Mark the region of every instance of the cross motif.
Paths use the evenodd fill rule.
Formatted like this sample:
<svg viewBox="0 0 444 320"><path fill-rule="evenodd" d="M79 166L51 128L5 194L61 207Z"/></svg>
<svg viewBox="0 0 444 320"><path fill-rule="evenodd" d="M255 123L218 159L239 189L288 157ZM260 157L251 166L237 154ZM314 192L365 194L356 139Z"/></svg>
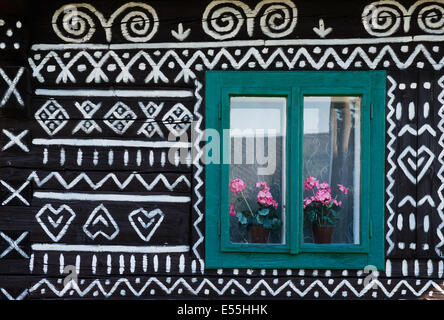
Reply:
<svg viewBox="0 0 444 320"><path fill-rule="evenodd" d="M81 130L88 134L95 130L102 132L100 127L92 118L95 112L100 109L102 103L95 104L90 101L85 101L80 104L79 102L75 102L75 105L82 114L84 116L84 120L81 120L72 132L73 134L80 130Z"/></svg>
<svg viewBox="0 0 444 320"><path fill-rule="evenodd" d="M21 96L17 90L16 87L20 79L24 72L24 67L20 67L14 79L12 80L11 80L1 67L0 70L0 75L6 83L8 86L8 88L2 98L0 102L0 107L2 107L7 103L9 99L12 94L16 97L17 101L20 105L20 106L24 106L24 102Z"/></svg>
<svg viewBox="0 0 444 320"><path fill-rule="evenodd" d="M3 251L0 255L0 259L4 258L7 254L13 250L16 250L19 254L25 258L29 258L29 256L17 245L27 236L29 232L24 232L15 240L8 236L2 232L0 232L0 237L4 239L9 245L9 247Z"/></svg>
<svg viewBox="0 0 444 320"><path fill-rule="evenodd" d="M163 137L163 134L158 124L155 120L155 118L163 108L164 102L158 105L150 101L146 107L142 102L138 102L140 107L146 116L147 118L146 122L141 126L137 133L139 135L143 133L146 137L151 138L157 132L160 137Z"/></svg>
<svg viewBox="0 0 444 320"><path fill-rule="evenodd" d="M3 201L1 205L3 206L5 205L15 198L16 198L22 201L26 206L30 206L30 204L20 193L29 185L30 181L27 181L24 183L16 190L4 181L0 179L0 183L7 189L11 192L11 194L7 199Z"/></svg>
<svg viewBox="0 0 444 320"><path fill-rule="evenodd" d="M2 131L10 140L8 143L3 146L2 151L4 151L10 148L15 145L16 145L26 152L29 152L29 148L20 140L27 134L28 134L29 130L25 130L20 133L21 134L15 135L7 130L3 129Z"/></svg>

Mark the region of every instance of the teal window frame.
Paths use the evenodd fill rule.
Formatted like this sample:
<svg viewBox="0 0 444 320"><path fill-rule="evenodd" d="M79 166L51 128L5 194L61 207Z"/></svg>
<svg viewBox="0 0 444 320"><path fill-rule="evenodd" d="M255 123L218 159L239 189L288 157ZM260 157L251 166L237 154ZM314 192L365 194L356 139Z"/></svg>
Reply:
<svg viewBox="0 0 444 320"><path fill-rule="evenodd" d="M205 258L206 269L223 268L293 268L316 269L362 269L366 266L373 265L379 270L384 270L384 240L385 120L386 71L206 71L205 106L206 128L216 129L223 138L223 129L229 129L230 121L230 106L229 101L231 96L270 96L285 97L287 101L286 112L287 129L286 140L286 217L285 244L233 244L229 242L229 164L206 163ZM359 244L301 244L303 223L302 202L303 195L302 176L303 100L304 96L361 96L361 153L360 240ZM221 141L221 161L228 150L229 145L228 141Z"/></svg>

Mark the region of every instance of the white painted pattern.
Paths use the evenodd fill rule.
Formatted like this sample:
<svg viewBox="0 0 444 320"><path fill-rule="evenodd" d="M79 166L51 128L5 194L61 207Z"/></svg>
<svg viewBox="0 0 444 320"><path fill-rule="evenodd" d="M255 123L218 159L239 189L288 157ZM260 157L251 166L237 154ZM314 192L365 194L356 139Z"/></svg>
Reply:
<svg viewBox="0 0 444 320"><path fill-rule="evenodd" d="M25 181L17 190L4 181L0 179L0 184L4 186L7 190L11 192L11 195L2 202L1 205L3 206L7 205L10 201L16 198L21 201L21 202L27 206L31 206L27 199L24 198L21 194L22 191L28 186L30 182L29 181Z"/></svg>
<svg viewBox="0 0 444 320"><path fill-rule="evenodd" d="M35 118L47 134L51 136L54 135L62 129L68 122L69 116L65 109L55 100L47 100L43 105L35 114Z"/></svg>
<svg viewBox="0 0 444 320"><path fill-rule="evenodd" d="M196 197L193 202L193 206L194 212L197 216L193 223L194 230L197 234L198 237L192 248L194 254L201 264L203 270L204 263L199 252L199 246L204 242L204 237L200 227L204 216L199 207L203 201L203 197L201 191L202 187L204 184L201 176L203 172L203 167L200 160L203 154L203 151L200 144L203 139L203 117L200 111L202 103L201 91L203 86L198 80L195 80L195 90L194 94L196 98L196 103L194 109L195 122L192 129L195 131L195 137L192 143L195 152L192 161L194 167L194 177L195 181L194 188L194 193Z"/></svg>
<svg viewBox="0 0 444 320"><path fill-rule="evenodd" d="M444 244L444 236L442 232L444 225L444 211L443 213L444 205L444 147L444 75L438 81L439 88L441 86L441 91L438 96L438 100L441 106L440 107L438 113L440 120L438 124L438 128L441 133L438 143L442 149L438 157L438 161L441 165L437 174L437 176L441 183L437 191L440 201L437 209L441 222L436 231L438 237L440 241L435 247L435 251L439 257L443 258L444 255L441 248Z"/></svg>
<svg viewBox="0 0 444 320"><path fill-rule="evenodd" d="M396 137L393 133L396 127L395 123L392 118L395 113L395 107L394 109L393 104L395 97L393 93L397 86L397 82L390 76L388 76L388 81L390 84L387 94L389 98L387 104L388 111L386 119L389 124L388 128L387 133L390 139L387 144L387 148L389 151L387 157L387 161L390 166L387 172L386 176L389 183L386 188L386 192L388 196L388 199L386 203L386 207L389 213L389 216L387 220L387 224L388 230L385 237L389 245L386 252L388 256L393 249L395 245L391 238L394 228L392 224L392 221L395 215L395 210L391 207L394 200L394 196L392 192L393 187L395 183L394 174L397 167L393 160L395 154L394 144L396 140Z"/></svg>
<svg viewBox="0 0 444 320"><path fill-rule="evenodd" d="M178 137L185 133L188 128L190 127L192 119L192 115L190 111L181 103L177 103L164 115L163 120L164 124L168 129L174 136Z"/></svg>
<svg viewBox="0 0 444 320"><path fill-rule="evenodd" d="M233 55L227 48L219 48L211 57L203 50L196 50L188 58L181 57L176 50L167 50L158 62L154 64L152 56L145 50L132 52L132 58L124 63L121 57L113 51L106 51L115 53L111 57L121 70L115 81L124 75L129 78L134 64L141 59L145 60L150 68L144 71L147 75L144 82L148 82L161 80L165 83L169 81L161 70L173 58L180 71L175 78L174 82L182 81L186 82L197 77L192 67L197 64L202 64L208 69L213 69L221 59L229 62L231 67L235 69L246 67L252 62L263 69L267 69L273 64L277 58L281 59L285 68L294 69L302 62L316 69L321 69L329 62L334 61L334 65L342 69L347 69L357 61L361 61L363 65L371 69L379 68L386 58L393 61L393 65L400 69L406 69L414 63L415 59L419 56L435 70L441 70L444 64L444 57L435 58L423 44L417 44L407 57L404 53L398 53L389 45L385 45L379 49L377 55L371 55L359 45L345 55L338 48L324 47L318 54L314 54L310 48L304 46L292 48L269 48L273 53L264 55L261 48L250 47L245 49L240 56ZM38 62L38 66L31 56L28 60L33 71L33 75L38 81L43 83L45 79L41 69L50 61L60 66L61 70L59 76L70 73L69 69L75 66L78 60L82 56L95 63L95 58L92 53L82 50L66 66L62 61L57 51L52 50L46 53L45 58ZM69 95L83 94L97 96L105 93L93 90L74 92L70 90ZM52 90L50 91L36 91L37 94L42 93L49 95L66 94L63 90ZM56 83L61 82L65 83L76 82L74 76L57 78ZM119 96L120 92L113 91L110 96ZM94 73L93 63L87 69ZM138 92L138 96L144 96L144 92ZM112 80L108 79L100 82L108 82Z"/></svg>
<svg viewBox="0 0 444 320"><path fill-rule="evenodd" d="M330 27L325 28L325 24L323 19L319 19L319 22L318 27L314 27L313 30L315 33L319 35L319 37L324 38L334 30Z"/></svg>
<svg viewBox="0 0 444 320"><path fill-rule="evenodd" d="M22 142L22 140L29 132L29 130L24 130L17 135L16 135L9 131L5 129L2 129L3 134L9 138L10 140L9 142L5 144L1 150L3 151L7 150L13 146L16 145L22 150L26 152L29 152L29 148Z"/></svg>
<svg viewBox="0 0 444 320"><path fill-rule="evenodd" d="M189 251L189 247L185 245L171 246L166 245L162 246L151 246L143 245L145 246L111 245L79 245L71 244L37 243L33 243L31 246L32 250L37 251L41 251L45 252L49 251L72 252L86 252L99 253L103 252L116 253L181 253ZM110 254L108 260L112 260Z"/></svg>
<svg viewBox="0 0 444 320"><path fill-rule="evenodd" d="M107 42L111 42L112 38L113 23L117 23L116 18L126 11L128 11L119 23L122 36L127 40L131 42L145 42L151 39L157 33L159 22L156 11L150 5L140 2L128 2L119 8L107 19L96 9L92 5L84 3L64 5L55 12L52 18L52 24L54 31L59 38L67 42L75 42L77 43L86 42L91 39L97 28L95 24L95 18L98 19L105 33Z"/></svg>
<svg viewBox="0 0 444 320"><path fill-rule="evenodd" d="M112 296L122 288L124 288L135 297L150 296L150 290L154 287L169 295L176 293L179 288L184 288L189 295L202 295L205 289L209 289L213 295L226 296L239 292L246 296L255 296L262 292L266 295L272 297L279 296L286 292L290 292L299 297L305 297L320 291L329 298L333 297L344 290L349 293L351 297L363 297L373 290L373 285L377 286L378 292L387 298L392 298L404 289L414 296L420 297L430 290L436 290L439 294L444 295L444 289L441 282L429 280L418 286L413 284L407 280L398 280L394 286L383 282L385 281L376 279L369 282L365 287L356 283L361 279L353 280L349 280L345 279L337 282L337 284L332 286L326 286L328 280L322 280L318 279L314 281L308 286L299 283L299 281L290 279L282 281L280 285L270 285L266 280L262 279L256 282L254 286L249 285L242 280L230 279L221 285L217 285L211 280L205 277L192 279L181 277L175 279L169 283L161 278L151 277L144 280L143 285L123 277L118 279L111 285L105 285L101 279L96 279L91 281L81 288L75 284L73 289L78 296L84 297L95 291L102 293L103 297L107 298ZM47 288L55 297L62 297L68 294L69 288L58 286L50 279L41 279L28 290L31 292L35 292L42 287Z"/></svg>
<svg viewBox="0 0 444 320"><path fill-rule="evenodd" d="M104 123L110 127L114 132L120 135L123 135L133 123L136 118L137 120L137 115L125 104L121 102L117 102L108 112L104 117L105 118Z"/></svg>
<svg viewBox="0 0 444 320"><path fill-rule="evenodd" d="M92 133L95 130L102 132L100 127L92 118L95 113L100 109L101 103L95 104L88 100L81 103L75 102L76 108L81 112L84 119L80 121L72 131L73 134L80 130L88 134Z"/></svg>
<svg viewBox="0 0 444 320"><path fill-rule="evenodd" d="M164 218L164 215L161 209L156 209L149 211L149 212L142 208L133 211L129 214L128 218L132 226L136 232L142 240L148 242L154 234L159 227L162 222Z"/></svg>
<svg viewBox="0 0 444 320"><path fill-rule="evenodd" d="M289 35L293 32L297 22L297 8L291 0L265 0L258 2L254 9L250 9L250 7L241 1L231 0L217 0L211 2L206 8L203 14L202 21L202 27L204 32L216 40L222 40L234 38L240 31L245 21L248 35L252 38L254 31L255 20L259 20L259 27L264 35L271 38L281 38ZM257 15L261 12L261 16Z"/></svg>
<svg viewBox="0 0 444 320"><path fill-rule="evenodd" d="M417 21L418 27L427 33L436 34L444 34L444 19L442 19L444 12L444 0L421 0L414 3L408 10L401 4L397 1L391 0L379 0L366 6L362 14L363 23L364 27L369 34L379 37L389 36L398 31L402 22L403 30L406 34L410 30L413 14L419 7L426 5L417 12Z"/></svg>
<svg viewBox="0 0 444 320"><path fill-rule="evenodd" d="M21 242L28 236L29 232L26 231L21 234L16 240L14 240L3 232L0 232L0 238L2 238L8 245L8 247L1 252L0 255L0 259L4 258L5 256L13 250L20 254L20 256L27 259L29 258L28 254L24 252L22 248L19 247L19 243Z"/></svg>
<svg viewBox="0 0 444 320"><path fill-rule="evenodd" d="M23 107L24 106L24 102L19 92L18 92L16 87L17 85L24 73L25 68L23 67L18 68L15 78L11 80L5 72L4 69L0 68L0 78L6 83L7 87L7 88L0 101L0 107L4 107L8 102L10 99L11 95L14 95L19 105Z"/></svg>
<svg viewBox="0 0 444 320"><path fill-rule="evenodd" d="M164 136L158 124L155 120L158 115L162 109L164 105L164 103L157 104L151 101L146 105L139 101L139 106L147 118L146 122L141 126L137 132L138 135L143 134L148 138L152 138L156 133L161 137Z"/></svg>
<svg viewBox="0 0 444 320"><path fill-rule="evenodd" d="M65 235L70 225L76 216L74 212L70 207L66 205L62 205L56 210L51 204L47 204L39 210L35 217L37 221L45 232L51 239L52 241L57 242ZM54 221L53 216L58 220Z"/></svg>
<svg viewBox="0 0 444 320"><path fill-rule="evenodd" d="M171 33L173 37L180 41L184 41L189 35L191 31L191 29L187 29L185 30L182 23L179 23L177 29L178 27L177 31L175 30L171 30Z"/></svg>
<svg viewBox="0 0 444 320"><path fill-rule="evenodd" d="M34 171L28 176L27 180L35 182L38 187L45 185L49 181L55 180L66 190L70 190L78 184L82 182L86 182L92 190L98 190L107 182L111 181L121 190L125 190L129 184L133 184L137 181L148 191L149 191L161 184L172 192L179 184L184 183L188 188L192 185L185 175L181 175L172 182L169 181L164 174L157 174L155 178L149 183L140 173L133 172L126 178L122 181L113 173L108 173L98 181L94 182L88 175L89 174L83 172L79 174L69 182L64 178L60 172L51 172L43 178L38 177L38 172Z"/></svg>
<svg viewBox="0 0 444 320"><path fill-rule="evenodd" d="M101 235L110 241L116 237L120 230L117 224L114 219L111 215L106 207L102 204L101 204L95 208L88 218L83 227L83 230L87 236L93 240L97 238L100 234ZM90 229L94 230L96 231L91 231Z"/></svg>
<svg viewBox="0 0 444 320"><path fill-rule="evenodd" d="M187 203L191 201L191 198L188 196L182 196L162 195L164 194L156 195L144 195L122 194L123 193L116 194L108 193L104 194L94 193L70 192L55 192L35 191L32 196L39 199L47 199L67 201L101 201L124 202L148 202L171 203Z"/></svg>
<svg viewBox="0 0 444 320"><path fill-rule="evenodd" d="M413 184L417 184L423 177L432 164L435 157L432 151L423 145L416 151L410 146L408 146L402 151L397 160L398 163L403 172L406 176ZM410 154L414 158L409 158ZM422 153L425 155L421 157ZM410 171L412 168L413 172Z"/></svg>

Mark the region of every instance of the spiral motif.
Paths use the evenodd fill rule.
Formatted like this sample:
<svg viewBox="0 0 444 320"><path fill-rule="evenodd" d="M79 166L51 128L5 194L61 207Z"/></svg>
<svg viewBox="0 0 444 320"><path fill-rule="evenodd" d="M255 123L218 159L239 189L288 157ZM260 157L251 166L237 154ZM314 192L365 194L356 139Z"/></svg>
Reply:
<svg viewBox="0 0 444 320"><path fill-rule="evenodd" d="M418 14L418 26L424 31L428 33L435 34L444 34L444 6L440 4L432 4L425 7L420 10Z"/></svg>
<svg viewBox="0 0 444 320"><path fill-rule="evenodd" d="M266 7L264 12L260 17L260 27L263 33L269 37L274 38L279 38L284 37L290 34L294 29L296 25L297 21L297 9L291 1L282 1L282 3L276 3L276 1L271 1L267 0L259 3L254 11L261 12L262 7Z"/></svg>
<svg viewBox="0 0 444 320"><path fill-rule="evenodd" d="M79 43L88 41L93 35L96 30L95 24L93 17L95 8L87 4L78 4L74 5L70 4L63 6L54 13L52 20L52 25L56 35L66 42Z"/></svg>
<svg viewBox="0 0 444 320"><path fill-rule="evenodd" d="M202 25L204 31L210 36L218 40L222 40L235 37L239 32L244 23L245 18L248 18L249 7L239 1L213 1L208 5L203 14Z"/></svg>
<svg viewBox="0 0 444 320"><path fill-rule="evenodd" d="M129 41L134 42L145 42L151 39L158 30L159 20L157 15L155 11L151 6L141 3L133 4L133 6L138 8L136 9L132 10L123 17L121 21L121 31L124 38ZM113 17L117 16L121 11L117 10L113 15Z"/></svg>
<svg viewBox="0 0 444 320"><path fill-rule="evenodd" d="M385 36L391 35L396 32L399 28L401 24L401 20L406 10L397 3L398 2L392 1L379 1L373 3L366 6L362 14L363 23L364 27L369 34L380 37Z"/></svg>

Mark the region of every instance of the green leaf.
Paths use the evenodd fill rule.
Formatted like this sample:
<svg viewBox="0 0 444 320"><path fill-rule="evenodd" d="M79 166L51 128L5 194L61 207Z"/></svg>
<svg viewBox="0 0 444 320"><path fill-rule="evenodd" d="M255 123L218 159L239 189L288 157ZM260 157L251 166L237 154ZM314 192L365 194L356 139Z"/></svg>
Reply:
<svg viewBox="0 0 444 320"><path fill-rule="evenodd" d="M270 211L268 208L265 208L261 209L258 211L259 215L264 216L268 215Z"/></svg>
<svg viewBox="0 0 444 320"><path fill-rule="evenodd" d="M247 224L248 220L247 219L242 213L238 212L237 212L236 216L241 224Z"/></svg>

